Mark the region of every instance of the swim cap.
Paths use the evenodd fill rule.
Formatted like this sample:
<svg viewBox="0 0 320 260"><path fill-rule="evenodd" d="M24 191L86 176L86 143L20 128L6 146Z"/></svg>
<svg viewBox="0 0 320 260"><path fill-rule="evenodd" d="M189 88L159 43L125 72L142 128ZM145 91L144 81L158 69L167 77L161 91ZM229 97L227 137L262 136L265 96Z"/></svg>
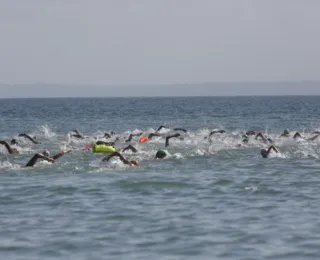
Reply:
<svg viewBox="0 0 320 260"><path fill-rule="evenodd" d="M167 153L163 150L159 150L156 154L156 156L155 157L160 159L164 159L167 155Z"/></svg>
<svg viewBox="0 0 320 260"><path fill-rule="evenodd" d="M243 138L242 142L244 143L248 143L249 139L248 141L248 138Z"/></svg>
<svg viewBox="0 0 320 260"><path fill-rule="evenodd" d="M288 135L290 133L289 130L290 129L285 129L283 133L283 134Z"/></svg>
<svg viewBox="0 0 320 260"><path fill-rule="evenodd" d="M12 139L11 142L12 145L18 145L19 144L16 139Z"/></svg>
<svg viewBox="0 0 320 260"><path fill-rule="evenodd" d="M271 143L273 143L273 140L271 138L267 138L267 140Z"/></svg>
<svg viewBox="0 0 320 260"><path fill-rule="evenodd" d="M48 157L50 157L50 152L48 150L44 150L43 152L43 156L44 155Z"/></svg>
<svg viewBox="0 0 320 260"><path fill-rule="evenodd" d="M260 152L263 158L267 158L268 154L267 150L265 149L261 149Z"/></svg>

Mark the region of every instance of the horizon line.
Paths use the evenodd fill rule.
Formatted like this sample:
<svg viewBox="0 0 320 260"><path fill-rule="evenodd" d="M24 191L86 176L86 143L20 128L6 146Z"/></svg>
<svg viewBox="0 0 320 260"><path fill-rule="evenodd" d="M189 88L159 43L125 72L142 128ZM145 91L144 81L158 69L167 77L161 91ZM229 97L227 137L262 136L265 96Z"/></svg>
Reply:
<svg viewBox="0 0 320 260"><path fill-rule="evenodd" d="M210 98L215 97L224 98L228 98L233 97L231 98L242 97L320 97L320 94L310 94L306 95L296 94L288 94L284 95L270 94L265 95L261 94L263 95L209 95L201 96L203 95L187 96L189 95L181 96L176 95L168 96L102 96L104 97L90 96L85 97L83 96L62 96L50 97L46 96L40 97L8 97L0 98L0 100L11 99L116 99L137 98L142 98L140 99L147 98Z"/></svg>
<svg viewBox="0 0 320 260"><path fill-rule="evenodd" d="M105 83L101 84L101 83L97 84L93 83L79 83L81 84L75 83L56 83L36 81L32 83L8 83L0 82L0 86L23 86L44 85L48 85L65 86L69 87L80 86L87 86L108 87L115 86L119 87L144 86L167 86L174 85L178 86L189 85L193 85L216 84L258 84L256 83L265 84L288 83L320 83L320 79L318 80L282 80L274 81L276 80L264 81L253 81L249 80L247 81L210 81L196 82L162 83L136 83L130 84L114 83Z"/></svg>

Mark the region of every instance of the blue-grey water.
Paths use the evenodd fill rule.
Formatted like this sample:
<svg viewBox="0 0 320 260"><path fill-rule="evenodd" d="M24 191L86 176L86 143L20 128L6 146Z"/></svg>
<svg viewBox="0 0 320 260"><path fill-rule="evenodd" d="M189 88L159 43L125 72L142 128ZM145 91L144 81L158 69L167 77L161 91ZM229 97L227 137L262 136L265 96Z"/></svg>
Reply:
<svg viewBox="0 0 320 260"><path fill-rule="evenodd" d="M306 138L314 136L313 132L320 130L320 97L214 97L170 98L4 99L0 100L0 140L9 141L16 137L19 142L20 155L9 155L4 146L0 146L0 259L91 259L298 259L320 259L320 159L320 138L313 141L295 140L291 137L297 130ZM136 136L131 143L138 149L138 153L124 152L124 156L138 161L141 167L132 167L125 165L118 159L102 162L104 155L82 150L84 146L95 141L95 137L111 131L117 133L108 140L121 139L116 145L118 149L127 145L124 141L131 133L142 132L146 135L155 131L164 123L172 129L163 129L159 132L165 136L172 133L174 127L185 127L189 132L181 134L185 139L170 140L170 145L167 149L171 155L165 160L154 159L156 151L164 147L164 138L157 137L143 144L138 143ZM273 140L281 153L271 153L269 158L263 159L260 155L260 150L268 145L250 136L248 145L241 143L243 133L248 130L261 131ZM73 150L52 164L40 160L33 168L21 167L36 153L48 148L53 154L62 150ZM72 138L68 133L75 128L87 135L85 139ZM213 129L224 129L227 133L214 135L211 143L205 138ZM19 133L28 133L42 144L33 144L25 138L17 137ZM291 136L287 138L279 138L284 129L289 129Z"/></svg>

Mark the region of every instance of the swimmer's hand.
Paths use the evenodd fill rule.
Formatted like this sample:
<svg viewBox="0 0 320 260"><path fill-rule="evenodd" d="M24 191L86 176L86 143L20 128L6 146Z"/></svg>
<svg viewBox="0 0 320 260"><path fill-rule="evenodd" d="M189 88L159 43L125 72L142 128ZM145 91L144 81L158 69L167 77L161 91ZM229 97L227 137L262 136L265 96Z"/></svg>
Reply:
<svg viewBox="0 0 320 260"><path fill-rule="evenodd" d="M47 160L52 163L55 163L55 159L51 158L48 158Z"/></svg>

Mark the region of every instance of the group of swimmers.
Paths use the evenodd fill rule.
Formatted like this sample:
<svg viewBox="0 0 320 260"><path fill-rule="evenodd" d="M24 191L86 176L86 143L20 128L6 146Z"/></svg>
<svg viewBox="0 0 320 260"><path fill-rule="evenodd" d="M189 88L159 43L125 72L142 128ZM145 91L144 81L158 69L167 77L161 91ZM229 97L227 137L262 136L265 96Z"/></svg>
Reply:
<svg viewBox="0 0 320 260"><path fill-rule="evenodd" d="M255 140L259 140L263 143L268 145L269 147L260 150L260 153L263 158L267 158L271 152L279 153L279 149L274 145L273 140L261 132L251 131L247 131L242 137L241 143L236 146L242 147L248 144L250 137L254 137ZM164 128L171 130L168 126L161 125L156 131L146 136L146 140L150 140L155 137L161 137L165 139L165 147L168 148L170 139L175 138L182 140L184 140L183 134L189 132L183 128L172 128L175 133L168 135L159 132ZM51 156L49 150L45 150L41 153L37 153L26 163L25 167L33 167L39 159L53 163L62 156L71 152L72 150L63 151ZM114 157L118 157L124 164L132 166L139 166L138 162L134 160L129 160L120 153L129 150L135 153L138 151L135 147L130 144L120 149L115 149L106 157L101 160L104 161L108 161ZM116 142L120 142L120 138L116 136L115 132L111 132L95 138L94 145L101 145L114 147ZM311 138L304 138L298 131L292 136L287 128L279 137L283 138L304 139L307 141L313 141L320 136L320 132L316 131ZM9 142L1 140L0 145L3 145L7 150L9 154L19 154L19 142L17 139L13 139ZM210 132L208 136L204 137L205 141L212 142L214 135L219 134L221 135L227 132L224 130L215 130ZM83 139L87 138L85 135L77 130L73 130L68 134L70 138ZM160 149L155 153L155 158L159 159L163 159L167 158L169 154L166 149ZM25 138L34 144L40 144L40 142L26 133L18 134L18 137ZM124 141L124 143L132 142L135 137L139 137L144 133L141 132L137 133L131 133ZM92 148L91 143L81 150L88 150ZM110 139L116 137L111 141L105 141L105 139Z"/></svg>

